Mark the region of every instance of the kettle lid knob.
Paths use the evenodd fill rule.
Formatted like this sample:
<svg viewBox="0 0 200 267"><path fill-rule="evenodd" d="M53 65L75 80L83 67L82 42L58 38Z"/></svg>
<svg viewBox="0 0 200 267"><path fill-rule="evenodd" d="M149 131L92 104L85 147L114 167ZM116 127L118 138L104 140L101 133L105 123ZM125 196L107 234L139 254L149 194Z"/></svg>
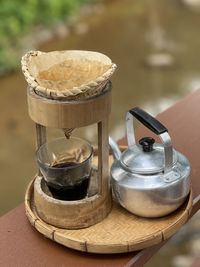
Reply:
<svg viewBox="0 0 200 267"><path fill-rule="evenodd" d="M153 149L153 144L155 143L155 139L154 139L150 137L145 137L139 140L139 144L141 145L144 152L151 152Z"/></svg>

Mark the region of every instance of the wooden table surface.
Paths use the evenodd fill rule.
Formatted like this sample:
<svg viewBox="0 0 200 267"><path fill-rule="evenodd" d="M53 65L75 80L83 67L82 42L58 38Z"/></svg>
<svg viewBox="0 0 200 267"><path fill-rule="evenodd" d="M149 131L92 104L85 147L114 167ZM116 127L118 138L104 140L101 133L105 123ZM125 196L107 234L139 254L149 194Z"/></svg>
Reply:
<svg viewBox="0 0 200 267"><path fill-rule="evenodd" d="M164 243L136 252L121 254L106 255L88 254L72 250L62 246L44 237L33 228L29 223L25 215L23 203L0 218L0 266L10 267L14 266L19 267L38 267L42 266L55 267L80 267L84 266L91 267L98 266L102 267L135 266L143 266L157 251ZM200 119L200 89L186 97L164 112L158 115L158 119L168 128L173 144L174 148L187 156L190 162L192 169L191 177L194 197L192 216L197 212L200 207ZM137 137L153 135L149 131L142 126L137 131ZM122 139L121 143L126 142Z"/></svg>

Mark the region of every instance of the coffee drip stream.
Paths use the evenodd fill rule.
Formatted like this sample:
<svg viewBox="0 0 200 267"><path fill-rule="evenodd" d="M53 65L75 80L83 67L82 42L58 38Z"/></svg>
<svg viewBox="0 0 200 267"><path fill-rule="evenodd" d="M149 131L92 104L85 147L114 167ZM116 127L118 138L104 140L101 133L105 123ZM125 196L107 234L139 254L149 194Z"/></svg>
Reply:
<svg viewBox="0 0 200 267"><path fill-rule="evenodd" d="M69 139L72 134L72 133L74 129L75 128L63 128L63 131L66 138Z"/></svg>

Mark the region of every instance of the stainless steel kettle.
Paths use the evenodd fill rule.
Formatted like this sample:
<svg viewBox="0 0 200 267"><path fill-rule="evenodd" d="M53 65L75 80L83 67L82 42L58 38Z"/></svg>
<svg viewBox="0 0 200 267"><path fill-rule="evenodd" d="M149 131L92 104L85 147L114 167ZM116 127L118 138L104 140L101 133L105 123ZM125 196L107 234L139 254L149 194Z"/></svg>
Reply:
<svg viewBox="0 0 200 267"><path fill-rule="evenodd" d="M118 202L126 209L132 213L144 217L160 217L169 214L178 208L185 200L190 190L190 165L186 157L172 148L171 139L165 126L163 125L157 120L140 108L136 107L128 111L126 117L127 138L128 144L128 149L121 153L116 143L109 137L109 143L112 149L115 160L111 168L111 182L114 195ZM154 139L150 137L144 137L139 140L139 144L136 144L134 135L133 120L134 116L138 120L153 132L160 137L162 144L156 143Z"/></svg>

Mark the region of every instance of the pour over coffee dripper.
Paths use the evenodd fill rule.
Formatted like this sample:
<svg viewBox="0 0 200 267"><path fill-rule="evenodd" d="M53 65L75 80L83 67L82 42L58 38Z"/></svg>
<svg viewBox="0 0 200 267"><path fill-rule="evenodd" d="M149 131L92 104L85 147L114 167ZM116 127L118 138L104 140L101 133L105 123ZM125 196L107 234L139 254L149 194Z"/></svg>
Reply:
<svg viewBox="0 0 200 267"><path fill-rule="evenodd" d="M57 139L53 141L44 144L37 150L36 155L38 165L40 170L53 197L64 200L78 200L86 197L88 188L90 175L91 171L91 162L93 149L91 145L86 141L79 138L71 137L70 139L62 138Z"/></svg>
<svg viewBox="0 0 200 267"><path fill-rule="evenodd" d="M112 60L105 55L92 51L81 51L53 51L45 53L40 51L31 51L25 54L22 59L22 70L28 83L27 97L29 116L35 122L36 130L37 159L40 169L40 173L35 176L33 187L33 202L39 218L51 225L62 228L69 229L79 229L91 226L101 221L111 212L112 204L112 198L109 180L109 149L108 142L109 116L111 112L111 96L112 86L110 79L116 67ZM51 196L48 187L57 192L62 189L68 189L82 181L85 176L90 174L92 149L90 145L86 144L86 152L81 153L85 156L80 160L71 161L77 166L54 166L63 162L63 157L58 156L64 148L57 145L52 149L50 144L46 144L47 136L47 130L56 129L67 129L66 138L70 134L69 129L76 129L84 127L88 127L95 124L97 133L97 157L98 167L92 170L91 181L88 191L87 196L77 201L77 194L73 197L74 201L61 201ZM71 151L67 145L64 154ZM78 149L82 146L71 146L73 151L75 147ZM72 138L68 141L72 143Z"/></svg>

